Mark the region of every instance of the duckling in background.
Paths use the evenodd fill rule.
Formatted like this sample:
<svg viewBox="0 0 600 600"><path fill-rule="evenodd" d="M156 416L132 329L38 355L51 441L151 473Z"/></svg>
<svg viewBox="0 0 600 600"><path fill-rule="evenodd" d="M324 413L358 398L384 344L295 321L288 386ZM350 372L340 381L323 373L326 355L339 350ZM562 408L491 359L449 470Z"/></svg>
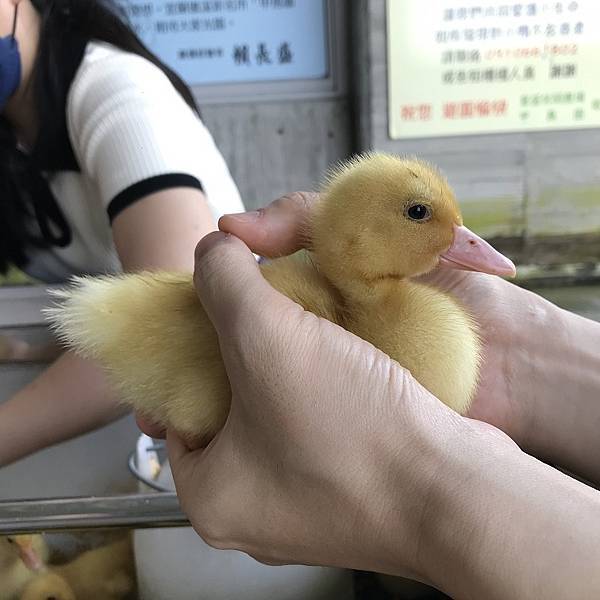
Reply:
<svg viewBox="0 0 600 600"><path fill-rule="evenodd" d="M466 310L446 294L409 279L428 272L441 263L453 268L476 270L499 275L515 275L515 265L464 226L457 202L445 178L426 162L373 152L353 159L332 172L322 190L320 202L311 220L313 252L276 259L261 266L262 273L272 286L308 310L338 324L368 340L412 372L415 378L441 400L462 414L468 409L477 384L481 348L475 323ZM108 277L76 279L76 287L58 292L62 304L47 311L59 338L82 355L95 359L105 366L121 398L149 420L176 429L192 448L206 444L224 423L230 404L230 391L215 332L198 301L190 273L143 273Z"/></svg>
<svg viewBox="0 0 600 600"><path fill-rule="evenodd" d="M0 536L0 600L16 600L27 583L35 578L38 572L44 568L49 555L49 550L42 535L37 534L33 535Z"/></svg>
<svg viewBox="0 0 600 600"><path fill-rule="evenodd" d="M49 571L43 573L28 584L21 596L21 600L46 600L50 597L60 600L119 600L130 597L136 588L132 545L129 536L123 540L84 552L72 561L64 565L52 567Z"/></svg>
<svg viewBox="0 0 600 600"><path fill-rule="evenodd" d="M64 578L54 572L49 571L40 575L28 584L27 584L19 600L78 600L71 587Z"/></svg>

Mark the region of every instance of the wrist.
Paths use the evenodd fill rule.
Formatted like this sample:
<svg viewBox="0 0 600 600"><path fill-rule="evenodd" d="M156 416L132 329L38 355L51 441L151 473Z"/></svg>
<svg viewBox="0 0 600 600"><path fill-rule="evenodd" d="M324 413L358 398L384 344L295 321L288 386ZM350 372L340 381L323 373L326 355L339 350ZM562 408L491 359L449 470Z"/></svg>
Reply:
<svg viewBox="0 0 600 600"><path fill-rule="evenodd" d="M538 398L545 395L545 391L553 386L549 379L553 375L548 373L555 361L556 346L564 344L564 340L557 340L564 336L563 326L556 326L562 321L561 309L538 295L506 282L501 282L506 286L502 301L512 308L505 317L507 322L498 324L499 331L494 331L494 339L500 339L497 361L503 387L502 393L512 416L509 421L509 426L503 428L523 449L530 449L533 443L532 437L535 432L535 422L539 416Z"/></svg>
<svg viewBox="0 0 600 600"><path fill-rule="evenodd" d="M470 498L469 491L484 465L484 458L490 447L497 447L499 452L520 452L513 441L499 430L485 423L462 417L428 394L422 398L414 396L416 401L401 424L393 423L388 438L384 432L378 432L378 448L370 453L378 474L371 480L379 483L370 491L374 502L366 503L370 512L363 520L366 526L363 532L363 552L377 564L360 565L360 568L415 579L443 589L446 580L441 576L458 566L469 564L468 551L474 543L466 532L470 532L468 506ZM373 547L366 542L372 538Z"/></svg>
<svg viewBox="0 0 600 600"><path fill-rule="evenodd" d="M510 438L489 425L464 419L464 426L447 449L450 453L429 488L428 509L422 519L420 540L421 556L420 572L424 574L424 579L451 596L463 598L539 598L585 597L592 590L600 590L600 576L597 569L600 558L600 498L596 492L522 452Z"/></svg>
<svg viewBox="0 0 600 600"><path fill-rule="evenodd" d="M430 458L438 463L430 482L424 499L425 507L417 534L420 548L420 561L417 569L424 580L454 597L468 597L465 592L480 588L481 571L485 570L481 555L486 545L485 537L493 504L488 501L504 492L504 481L501 476L503 469L522 453L512 439L496 428L486 423L461 417L450 437L433 442Z"/></svg>
<svg viewBox="0 0 600 600"><path fill-rule="evenodd" d="M527 431L522 447L531 454L553 464L559 465L578 475L596 483L600 482L600 466L595 458L600 451L600 439L597 434L596 424L600 418L600 324L562 309L540 298L545 310L543 322L528 335L539 340L534 346L538 350L527 357L528 364L526 402L528 408ZM521 398L515 389L515 402Z"/></svg>

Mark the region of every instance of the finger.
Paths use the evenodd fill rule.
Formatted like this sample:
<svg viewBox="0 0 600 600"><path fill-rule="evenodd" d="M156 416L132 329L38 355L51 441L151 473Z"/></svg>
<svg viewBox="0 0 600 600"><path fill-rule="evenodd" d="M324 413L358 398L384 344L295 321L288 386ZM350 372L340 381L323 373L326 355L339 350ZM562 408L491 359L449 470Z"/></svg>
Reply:
<svg viewBox="0 0 600 600"><path fill-rule="evenodd" d="M270 317L279 309L285 309L291 302L272 288L263 277L253 255L245 244L234 236L214 231L201 240L196 248L194 282L199 297L209 317L219 334L224 333L236 325L236 321L241 319L248 323L261 319L267 306Z"/></svg>
<svg viewBox="0 0 600 600"><path fill-rule="evenodd" d="M136 422L140 430L148 436L157 439L164 439L166 434L164 427L153 422L138 414L135 415Z"/></svg>
<svg viewBox="0 0 600 600"><path fill-rule="evenodd" d="M219 221L219 229L235 235L244 241L255 253L268 257L274 257L288 255L310 245L310 220L313 208L319 199L319 194L311 192L295 192L277 199L264 208L257 211L223 216Z"/></svg>

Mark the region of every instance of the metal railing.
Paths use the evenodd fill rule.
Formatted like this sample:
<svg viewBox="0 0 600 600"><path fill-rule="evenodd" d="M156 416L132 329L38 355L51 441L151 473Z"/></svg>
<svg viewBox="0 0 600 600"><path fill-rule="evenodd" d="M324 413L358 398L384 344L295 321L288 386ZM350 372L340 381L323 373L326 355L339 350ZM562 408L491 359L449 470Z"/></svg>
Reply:
<svg viewBox="0 0 600 600"><path fill-rule="evenodd" d="M37 499L0 502L0 535L56 531L121 528L152 528L189 526L189 521L181 510L175 493L154 493L95 497L56 498L50 499Z"/></svg>

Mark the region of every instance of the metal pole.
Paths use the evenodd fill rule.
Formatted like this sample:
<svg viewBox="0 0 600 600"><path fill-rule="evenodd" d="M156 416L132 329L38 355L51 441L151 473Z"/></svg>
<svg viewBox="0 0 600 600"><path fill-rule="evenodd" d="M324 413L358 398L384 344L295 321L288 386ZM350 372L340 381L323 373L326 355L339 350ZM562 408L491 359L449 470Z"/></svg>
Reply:
<svg viewBox="0 0 600 600"><path fill-rule="evenodd" d="M39 499L0 502L0 535L19 534L38 532L118 528L150 528L190 526L187 517L182 513L175 493L155 493L112 496Z"/></svg>

